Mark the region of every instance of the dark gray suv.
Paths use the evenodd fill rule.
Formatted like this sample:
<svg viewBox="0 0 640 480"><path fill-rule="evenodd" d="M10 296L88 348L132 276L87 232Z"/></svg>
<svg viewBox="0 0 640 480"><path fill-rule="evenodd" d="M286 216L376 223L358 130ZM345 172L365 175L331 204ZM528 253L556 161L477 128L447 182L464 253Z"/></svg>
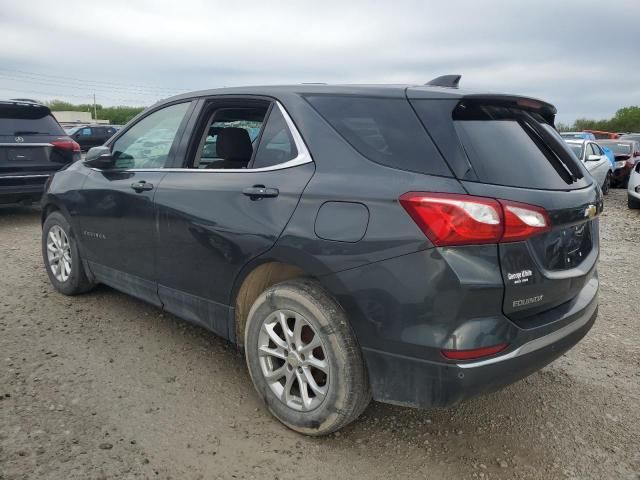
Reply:
<svg viewBox="0 0 640 480"><path fill-rule="evenodd" d="M452 405L472 395L497 389L540 369L576 344L590 329L597 315L598 214L602 211L601 190L554 129L555 107L540 100L509 95L469 93L456 88L457 82L445 77L425 86L342 86L308 85L236 88L196 92L167 99L142 113L106 143L51 179L43 201L42 255L52 284L62 293L75 296L102 282L193 322L242 347L254 385L271 412L288 427L311 436L330 433L353 421L372 399L401 405L424 407Z"/></svg>

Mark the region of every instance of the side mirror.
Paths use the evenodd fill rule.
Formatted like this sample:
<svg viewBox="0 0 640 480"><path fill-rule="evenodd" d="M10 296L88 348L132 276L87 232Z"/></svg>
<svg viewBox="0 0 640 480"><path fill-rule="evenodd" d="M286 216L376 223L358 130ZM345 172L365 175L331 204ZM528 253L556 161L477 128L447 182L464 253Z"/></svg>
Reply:
<svg viewBox="0 0 640 480"><path fill-rule="evenodd" d="M109 148L104 146L100 146L89 149L87 153L84 162L85 165L92 168L105 169L111 168L115 165L115 160L113 157Z"/></svg>
<svg viewBox="0 0 640 480"><path fill-rule="evenodd" d="M601 160L601 156L597 155L588 155L586 161L599 161Z"/></svg>

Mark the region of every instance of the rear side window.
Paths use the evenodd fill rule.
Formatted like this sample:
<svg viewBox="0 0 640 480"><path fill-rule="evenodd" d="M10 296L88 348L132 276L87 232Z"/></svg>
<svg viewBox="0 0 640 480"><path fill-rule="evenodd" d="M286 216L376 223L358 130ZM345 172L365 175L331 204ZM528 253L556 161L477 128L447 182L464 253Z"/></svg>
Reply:
<svg viewBox="0 0 640 480"><path fill-rule="evenodd" d="M0 106L0 135L18 136L23 135L65 135L64 130L46 108L12 106Z"/></svg>
<svg viewBox="0 0 640 480"><path fill-rule="evenodd" d="M494 184L539 189L570 189L581 188L588 185L575 156L555 130L535 113L516 108L480 104L472 102L461 102L453 111L453 123L459 139L479 181Z"/></svg>
<svg viewBox="0 0 640 480"><path fill-rule="evenodd" d="M259 168L272 166L284 163L295 158L298 154L293 137L279 108L275 105L270 113L256 153L253 168Z"/></svg>
<svg viewBox="0 0 640 480"><path fill-rule="evenodd" d="M443 176L452 176L451 172L406 99L386 98L375 98L356 96L309 95L306 99L332 126L342 136L362 155L377 163L404 170Z"/></svg>

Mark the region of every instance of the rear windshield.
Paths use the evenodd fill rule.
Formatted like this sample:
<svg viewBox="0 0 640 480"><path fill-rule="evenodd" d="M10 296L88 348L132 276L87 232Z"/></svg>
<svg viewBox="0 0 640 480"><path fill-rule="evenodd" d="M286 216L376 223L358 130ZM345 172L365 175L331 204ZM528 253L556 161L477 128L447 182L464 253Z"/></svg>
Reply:
<svg viewBox="0 0 640 480"><path fill-rule="evenodd" d="M539 189L570 189L581 188L589 184L577 159L554 128L535 113L507 106L486 105L481 103L462 101L453 111L453 123L459 139L479 181L489 183L509 186Z"/></svg>
<svg viewBox="0 0 640 480"><path fill-rule="evenodd" d="M65 135L64 131L52 115L44 108L19 106L0 106L0 135L20 136L21 135Z"/></svg>
<svg viewBox="0 0 640 480"><path fill-rule="evenodd" d="M452 176L451 172L406 99L386 98L379 98L345 95L311 95L304 97L331 125L342 136L361 154L374 162L395 168L422 173L443 176Z"/></svg>

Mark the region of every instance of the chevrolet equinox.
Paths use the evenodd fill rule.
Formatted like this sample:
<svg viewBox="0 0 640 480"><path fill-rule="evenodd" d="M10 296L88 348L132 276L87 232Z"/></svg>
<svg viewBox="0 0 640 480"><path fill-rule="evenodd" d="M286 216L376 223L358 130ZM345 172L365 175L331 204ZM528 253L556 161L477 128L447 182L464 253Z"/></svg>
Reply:
<svg viewBox="0 0 640 480"><path fill-rule="evenodd" d="M271 413L289 428L310 435L327 435L354 420L373 400L414 407L449 406L478 393L493 391L542 368L576 344L591 329L597 314L598 215L602 210L602 191L554 129L555 107L543 101L514 95L471 93L457 88L459 76L444 76L422 86L343 86L311 85L229 88L184 94L161 102L141 113L112 138L48 180L43 201L42 252L48 275L55 288L65 295L83 294L100 282L142 299L228 339L243 349L251 379Z"/></svg>

